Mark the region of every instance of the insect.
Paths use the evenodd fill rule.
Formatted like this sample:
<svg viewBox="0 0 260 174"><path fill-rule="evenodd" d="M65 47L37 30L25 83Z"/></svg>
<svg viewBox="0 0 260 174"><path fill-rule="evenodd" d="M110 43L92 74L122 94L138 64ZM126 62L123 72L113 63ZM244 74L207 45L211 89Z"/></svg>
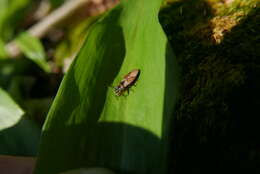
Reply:
<svg viewBox="0 0 260 174"><path fill-rule="evenodd" d="M126 75L124 76L123 80L121 80L118 86L114 87L114 91L117 96L121 96L124 92L125 91L127 90L128 91L131 86L135 83L140 73L140 70L139 69L135 69L133 70Z"/></svg>

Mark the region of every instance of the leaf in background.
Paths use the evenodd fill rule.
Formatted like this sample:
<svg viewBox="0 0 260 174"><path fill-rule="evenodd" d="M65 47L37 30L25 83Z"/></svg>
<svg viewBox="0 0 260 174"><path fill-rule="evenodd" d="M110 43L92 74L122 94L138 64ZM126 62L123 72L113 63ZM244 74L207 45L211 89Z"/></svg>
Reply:
<svg viewBox="0 0 260 174"><path fill-rule="evenodd" d="M176 62L163 31L158 20L158 16L161 0L125 0L93 25L81 50L64 78L57 95L49 112L42 133L40 149L35 174L52 174L76 168L97 166L110 168L118 173L159 174L165 174L167 167L168 137L170 122L174 109L174 105L177 99L179 83ZM135 86L131 87L129 95L117 97L111 87L117 85L125 74L136 68L140 69L141 73Z"/></svg>
<svg viewBox="0 0 260 174"><path fill-rule="evenodd" d="M54 7L55 8L59 6L64 3L65 0L50 0L50 2L53 8Z"/></svg>
<svg viewBox="0 0 260 174"><path fill-rule="evenodd" d="M0 40L4 41L4 42L11 39L13 35L14 30L24 16L25 9L27 8L32 1L33 0L0 0Z"/></svg>
<svg viewBox="0 0 260 174"><path fill-rule="evenodd" d="M64 63L66 60L67 59L73 59L78 52L79 50L82 46L89 31L89 30L93 24L98 18L99 17L95 16L93 17L89 17L78 24L77 25L69 26L68 31L65 37L55 50L55 54L54 55L55 59L55 63L59 66L63 67L66 66ZM67 69L67 67L63 68L66 69Z"/></svg>
<svg viewBox="0 0 260 174"><path fill-rule="evenodd" d="M39 140L40 132L40 128L32 121L23 117L24 112L12 99L5 91L0 88L0 145L0 154L11 155L20 155L24 156L31 155L36 155Z"/></svg>
<svg viewBox="0 0 260 174"><path fill-rule="evenodd" d="M39 39L36 38L25 32L19 35L19 36L16 40L17 45L26 56L26 57L30 59L34 62L45 71L48 72L51 70L49 65L46 60L46 56L44 50L44 49Z"/></svg>
<svg viewBox="0 0 260 174"><path fill-rule="evenodd" d="M17 105L7 93L0 88L0 131L9 127L11 127L17 123L21 118L24 113L22 109Z"/></svg>
<svg viewBox="0 0 260 174"><path fill-rule="evenodd" d="M0 59L5 58L9 57L8 56L8 55L5 49L5 45L3 41L0 39Z"/></svg>

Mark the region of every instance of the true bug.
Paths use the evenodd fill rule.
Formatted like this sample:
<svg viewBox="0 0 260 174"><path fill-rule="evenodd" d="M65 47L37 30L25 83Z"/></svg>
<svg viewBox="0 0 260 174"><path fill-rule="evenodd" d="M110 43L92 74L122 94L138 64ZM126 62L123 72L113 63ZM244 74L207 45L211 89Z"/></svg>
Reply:
<svg viewBox="0 0 260 174"><path fill-rule="evenodd" d="M114 87L114 91L117 96L118 96L122 95L124 91L129 90L129 89L136 81L140 73L140 70L139 69L135 69L133 70L123 77L123 80L121 80L118 86Z"/></svg>

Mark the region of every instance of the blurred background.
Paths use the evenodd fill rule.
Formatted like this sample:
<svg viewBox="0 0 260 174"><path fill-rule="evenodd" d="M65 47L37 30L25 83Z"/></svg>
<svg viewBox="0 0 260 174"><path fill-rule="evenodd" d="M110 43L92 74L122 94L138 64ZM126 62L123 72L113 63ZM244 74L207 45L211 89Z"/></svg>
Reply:
<svg viewBox="0 0 260 174"><path fill-rule="evenodd" d="M88 33L88 29L99 17L103 13L117 4L118 0L24 0L0 0L0 154L11 155L34 156L36 155L40 135L40 131L63 76L82 45Z"/></svg>
<svg viewBox="0 0 260 174"><path fill-rule="evenodd" d="M172 46L182 70L182 96L173 115L174 124L171 134L170 164L172 173L206 173L210 171L217 173L225 171L232 172L260 173L260 144L259 131L260 83L258 78L260 77L260 6L258 0L165 0L162 5L159 17L160 22ZM36 155L40 135L40 131L63 76L86 38L90 27L102 14L116 5L120 0L76 0L72 1L60 0L0 0L0 140L0 154L31 156Z"/></svg>

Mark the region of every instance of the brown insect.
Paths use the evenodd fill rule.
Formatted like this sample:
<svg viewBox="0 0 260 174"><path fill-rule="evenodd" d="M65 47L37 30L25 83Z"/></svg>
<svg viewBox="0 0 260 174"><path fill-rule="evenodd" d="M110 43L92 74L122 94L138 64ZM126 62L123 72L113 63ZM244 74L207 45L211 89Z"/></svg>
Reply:
<svg viewBox="0 0 260 174"><path fill-rule="evenodd" d="M114 87L114 91L117 96L121 96L124 92L125 91L127 90L128 91L131 86L133 86L137 79L140 73L140 70L139 69L135 69L133 70L126 75L124 76L123 80L121 80L118 86Z"/></svg>

